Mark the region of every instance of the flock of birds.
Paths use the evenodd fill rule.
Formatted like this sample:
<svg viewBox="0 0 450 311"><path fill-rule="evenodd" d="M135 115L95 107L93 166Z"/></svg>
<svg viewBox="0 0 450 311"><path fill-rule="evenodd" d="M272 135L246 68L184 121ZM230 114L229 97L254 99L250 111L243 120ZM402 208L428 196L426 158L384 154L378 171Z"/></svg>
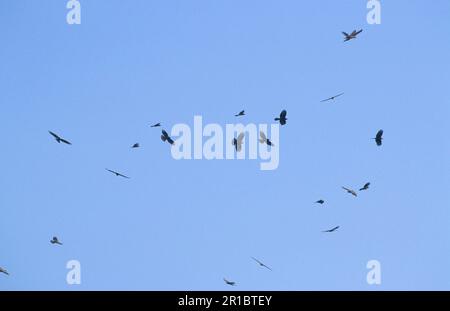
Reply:
<svg viewBox="0 0 450 311"><path fill-rule="evenodd" d="M232 144L235 148L235 152L241 152L243 141L245 137L245 133L240 133L237 137L232 140ZM51 131L48 133L55 139L57 143L62 143L68 145L73 145L70 141ZM343 32L345 42L355 39L362 32L362 28L360 31L355 30L349 34L345 32ZM283 110L278 117L274 118L282 126L287 124L287 111ZM170 144L174 146L175 142L163 128L161 134L161 140ZM269 146L274 146L271 140L261 131L259 142L263 144L267 144ZM383 138L383 130L379 130L374 138L376 145L381 147ZM261 267L271 271L273 270L255 257L251 257L252 260ZM129 179L130 177L116 171L106 168L107 171L118 177ZM357 198L358 194L355 190L346 187L342 187L347 193ZM344 95L344 93L340 93L338 94L320 101L323 102L333 101L339 97ZM64 244L55 236L49 241L53 245L57 245L61 246ZM330 229L321 231L325 233L332 233L337 231L341 226L336 226ZM366 182L358 191L364 191L368 190L370 186L370 182ZM236 286L236 282L224 279L225 284L232 286ZM235 117L240 117L245 116L245 110L243 110L236 114ZM9 272L0 266L0 272L9 276ZM314 203L322 205L325 204L325 200L321 199ZM130 147L134 149L140 147L140 143L135 143ZM161 123L157 123L150 126L154 128L161 127Z"/></svg>

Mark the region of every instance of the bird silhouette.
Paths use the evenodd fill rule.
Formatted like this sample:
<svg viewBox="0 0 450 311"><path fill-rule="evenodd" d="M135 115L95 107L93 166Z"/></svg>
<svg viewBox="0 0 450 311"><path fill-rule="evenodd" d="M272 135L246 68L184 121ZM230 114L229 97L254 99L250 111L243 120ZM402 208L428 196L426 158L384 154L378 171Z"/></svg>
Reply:
<svg viewBox="0 0 450 311"><path fill-rule="evenodd" d="M258 263L260 266L272 271L272 269L260 261L254 257L251 257L254 261Z"/></svg>
<svg viewBox="0 0 450 311"><path fill-rule="evenodd" d="M345 94L343 93L339 93L341 94L335 95L333 96L323 100L320 102L325 102L336 99L336 98L341 96Z"/></svg>
<svg viewBox="0 0 450 311"><path fill-rule="evenodd" d="M382 144L383 137L382 137L384 132L382 131L384 130L379 130L377 133L375 138L373 138L375 141L377 145L377 146L381 146Z"/></svg>
<svg viewBox="0 0 450 311"><path fill-rule="evenodd" d="M245 134L241 132L237 138L233 138L232 143L233 147L234 145L235 147L236 152L240 152L242 149L243 140L245 136Z"/></svg>
<svg viewBox="0 0 450 311"><path fill-rule="evenodd" d="M106 170L112 173L118 177L121 177L129 179L131 178L115 171L111 170L107 168L106 169Z"/></svg>
<svg viewBox="0 0 450 311"><path fill-rule="evenodd" d="M357 193L353 190L345 187L342 187L343 189L347 191L347 193L351 194L356 197L357 197Z"/></svg>
<svg viewBox="0 0 450 311"><path fill-rule="evenodd" d="M63 245L58 239L55 235L55 238L54 236L50 242L52 244Z"/></svg>
<svg viewBox="0 0 450 311"><path fill-rule="evenodd" d="M62 143L60 142L70 145L72 145L71 142L68 141L62 138L56 134L50 131L49 132L55 139L58 143Z"/></svg>
<svg viewBox="0 0 450 311"><path fill-rule="evenodd" d="M368 190L370 185L370 182L367 182L363 187L358 190L361 191Z"/></svg>
<svg viewBox="0 0 450 311"><path fill-rule="evenodd" d="M160 127L161 125L161 123L158 123L151 125L151 127Z"/></svg>
<svg viewBox="0 0 450 311"><path fill-rule="evenodd" d="M0 273L2 273L6 275L9 275L8 271L1 267L0 268Z"/></svg>
<svg viewBox="0 0 450 311"><path fill-rule="evenodd" d="M363 31L362 29L358 31L354 30L351 34L345 33L347 32L342 32L342 33L345 37L344 42L351 41L349 40L356 39L357 35L361 33Z"/></svg>
<svg viewBox="0 0 450 311"><path fill-rule="evenodd" d="M140 144L139 143L135 143L131 148L139 148L140 146Z"/></svg>
<svg viewBox="0 0 450 311"><path fill-rule="evenodd" d="M326 233L330 233L335 232L338 228L339 230L340 226L337 226L333 228L328 230L322 231L322 232Z"/></svg>
<svg viewBox="0 0 450 311"><path fill-rule="evenodd" d="M316 201L315 203L322 204L326 203L325 202L325 201L321 199L321 200Z"/></svg>
<svg viewBox="0 0 450 311"><path fill-rule="evenodd" d="M226 284L232 286L236 286L236 282L227 280L225 277L224 279L223 279Z"/></svg>
<svg viewBox="0 0 450 311"><path fill-rule="evenodd" d="M279 114L281 115L273 120L278 121L281 125L285 125L287 120L286 116L288 111L284 110Z"/></svg>
<svg viewBox="0 0 450 311"><path fill-rule="evenodd" d="M259 138L260 143L264 144L265 143L269 146L274 146L274 145L271 141L271 140L266 137L264 133L265 132L260 131L260 140Z"/></svg>
<svg viewBox="0 0 450 311"><path fill-rule="evenodd" d="M244 116L245 114L245 110L240 111L237 115L236 113L235 117Z"/></svg>
<svg viewBox="0 0 450 311"><path fill-rule="evenodd" d="M175 142L173 140L168 134L165 130L162 130L161 140L164 142L166 141L171 145L173 145Z"/></svg>

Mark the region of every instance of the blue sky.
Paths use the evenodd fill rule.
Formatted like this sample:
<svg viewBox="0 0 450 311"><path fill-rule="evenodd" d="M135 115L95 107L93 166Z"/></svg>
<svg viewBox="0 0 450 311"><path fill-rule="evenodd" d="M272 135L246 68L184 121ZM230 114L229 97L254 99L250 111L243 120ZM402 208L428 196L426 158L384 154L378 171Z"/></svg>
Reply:
<svg viewBox="0 0 450 311"><path fill-rule="evenodd" d="M450 32L450 1L383 1L381 25L366 24L366 1L234 1L156 1L82 0L82 25L67 25L65 1L31 1L17 0L0 2L0 89L0 127L2 135L0 193L0 265L12 274L8 277L0 274L0 290L442 290L450 290L449 134ZM280 165L276 171L259 171L259 161L177 161L172 159L168 145L160 141L160 130L148 127L150 123L162 122L168 130L176 123L192 124L194 115L201 115L205 123L234 123L234 114L245 108L243 122L268 123L283 109L287 109L289 121L280 132ZM381 263L382 285L372 287L366 283L366 263L374 258ZM66 285L66 262L73 259L80 260L82 285ZM340 186L359 188L369 180L372 188L355 199L344 192ZM343 44L341 32L364 28L358 39ZM48 135L50 129L73 142L73 146L59 145ZM371 139L381 127L385 132L384 145L379 149ZM133 177L129 180L117 178L105 171L106 166ZM342 92L346 94L332 103L319 103L323 98ZM274 269L262 270L249 257L255 256ZM65 245L56 248L48 242L56 234ZM236 289L225 286L222 277L238 282ZM337 225L342 227L334 235L320 232ZM129 146L138 141L143 147L132 151ZM312 202L324 198L326 205L317 206Z"/></svg>

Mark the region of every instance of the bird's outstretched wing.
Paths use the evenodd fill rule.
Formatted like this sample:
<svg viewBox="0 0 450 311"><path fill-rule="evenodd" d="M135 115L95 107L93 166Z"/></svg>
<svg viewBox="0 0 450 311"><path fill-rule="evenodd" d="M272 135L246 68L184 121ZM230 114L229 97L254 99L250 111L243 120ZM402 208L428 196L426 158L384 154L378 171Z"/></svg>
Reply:
<svg viewBox="0 0 450 311"><path fill-rule="evenodd" d="M68 145L72 145L72 143L64 139L60 138L60 141Z"/></svg>
<svg viewBox="0 0 450 311"><path fill-rule="evenodd" d="M267 140L267 138L265 134L263 133L265 132L260 131L260 140L259 140L261 143L265 143Z"/></svg>
<svg viewBox="0 0 450 311"><path fill-rule="evenodd" d="M345 32L342 32L342 33L345 37L349 37L349 34Z"/></svg>
<svg viewBox="0 0 450 311"><path fill-rule="evenodd" d="M284 110L280 113L280 119L285 119L287 114L287 112L288 111Z"/></svg>
<svg viewBox="0 0 450 311"><path fill-rule="evenodd" d="M56 134L51 131L47 131L57 140L60 140L60 137Z"/></svg>

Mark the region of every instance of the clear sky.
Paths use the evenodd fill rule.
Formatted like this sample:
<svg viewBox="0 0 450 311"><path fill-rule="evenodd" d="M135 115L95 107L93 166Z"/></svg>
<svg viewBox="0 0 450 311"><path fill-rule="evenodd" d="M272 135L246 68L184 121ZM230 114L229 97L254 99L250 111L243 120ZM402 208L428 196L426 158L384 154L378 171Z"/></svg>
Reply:
<svg viewBox="0 0 450 311"><path fill-rule="evenodd" d="M82 24L66 24L66 1L0 1L0 128L1 132L0 223L0 266L10 271L10 276L0 274L0 290L445 290L450 290L450 167L449 126L450 105L450 2L446 0L383 1L381 25L369 25L366 21L366 1L230 0L205 1L81 0ZM280 164L276 171L260 171L258 160L233 161L173 160L169 145L160 141L160 130L148 126L159 121L169 130L176 123L192 124L194 115L202 115L204 123L234 123L234 114L245 108L246 115L241 122L268 123L283 109L288 110L288 124L280 129ZM73 258L81 263L81 285L66 284L66 263ZM381 263L382 285L367 285L367 261L374 259ZM341 185L359 189L366 182L371 182L371 189L354 198L341 189ZM342 31L364 28L357 39L343 44ZM72 141L73 146L60 145L47 133L49 129ZM377 147L371 139L380 128L385 132L383 147ZM132 177L128 180L110 175L104 168L114 169ZM319 103L323 99L341 92L346 94L333 102ZM273 271L257 267L251 255L266 263ZM65 245L58 247L48 242L56 234ZM223 276L238 283L235 288L224 285ZM331 235L320 232L338 225L342 227ZM133 151L130 146L138 141L142 147ZM312 203L319 199L327 200L323 206Z"/></svg>

